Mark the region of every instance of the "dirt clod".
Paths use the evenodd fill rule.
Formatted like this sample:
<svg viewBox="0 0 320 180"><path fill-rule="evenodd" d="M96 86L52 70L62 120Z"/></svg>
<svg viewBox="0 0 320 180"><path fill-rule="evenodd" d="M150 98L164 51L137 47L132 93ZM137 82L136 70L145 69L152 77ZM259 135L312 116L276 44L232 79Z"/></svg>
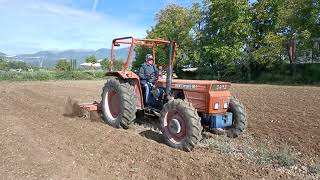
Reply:
<svg viewBox="0 0 320 180"><path fill-rule="evenodd" d="M81 110L80 105L79 107L79 103L78 101L73 99L69 96L66 104L64 116L73 117L79 117Z"/></svg>

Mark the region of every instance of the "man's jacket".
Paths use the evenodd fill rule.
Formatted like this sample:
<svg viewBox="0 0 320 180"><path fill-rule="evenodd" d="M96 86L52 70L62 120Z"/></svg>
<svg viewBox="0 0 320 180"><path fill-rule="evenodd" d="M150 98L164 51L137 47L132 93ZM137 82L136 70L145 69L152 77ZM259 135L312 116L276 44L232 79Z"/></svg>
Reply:
<svg viewBox="0 0 320 180"><path fill-rule="evenodd" d="M146 84L147 81L153 82L156 78L158 74L158 70L155 64L150 64L144 63L140 66L139 71L139 75L141 83L142 84Z"/></svg>

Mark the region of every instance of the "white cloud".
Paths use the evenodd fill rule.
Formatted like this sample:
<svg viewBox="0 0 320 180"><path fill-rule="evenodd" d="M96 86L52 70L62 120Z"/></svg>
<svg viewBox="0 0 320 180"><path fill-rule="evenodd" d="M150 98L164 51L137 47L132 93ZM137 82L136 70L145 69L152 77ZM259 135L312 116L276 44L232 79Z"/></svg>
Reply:
<svg viewBox="0 0 320 180"><path fill-rule="evenodd" d="M67 6L62 3L54 3L48 0L41 0L26 1L12 0L10 1L0 0L0 22L2 22L2 28L0 28L0 51L10 54L15 53L25 53L30 50L39 49L97 49L103 47L110 47L112 39L116 37L132 35L132 36L143 37L148 27L141 27L132 23L118 20L116 17L112 17L100 14L96 12L77 9ZM96 5L99 1L95 1Z"/></svg>
<svg viewBox="0 0 320 180"><path fill-rule="evenodd" d="M99 0L94 0L92 8L92 11L95 12L99 2Z"/></svg>

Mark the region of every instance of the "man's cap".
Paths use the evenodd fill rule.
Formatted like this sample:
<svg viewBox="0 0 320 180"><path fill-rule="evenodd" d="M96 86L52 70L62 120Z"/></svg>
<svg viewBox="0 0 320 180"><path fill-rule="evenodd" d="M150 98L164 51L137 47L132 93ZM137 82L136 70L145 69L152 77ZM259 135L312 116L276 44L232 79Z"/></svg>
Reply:
<svg viewBox="0 0 320 180"><path fill-rule="evenodd" d="M153 61L153 56L151 54L147 54L146 56L146 60L152 59Z"/></svg>

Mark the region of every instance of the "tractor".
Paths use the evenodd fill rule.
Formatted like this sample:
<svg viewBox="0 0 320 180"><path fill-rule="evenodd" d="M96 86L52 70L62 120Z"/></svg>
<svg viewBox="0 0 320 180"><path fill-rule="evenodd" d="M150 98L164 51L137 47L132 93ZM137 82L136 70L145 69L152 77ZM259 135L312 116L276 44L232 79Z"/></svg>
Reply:
<svg viewBox="0 0 320 180"><path fill-rule="evenodd" d="M223 132L229 137L233 138L237 137L243 133L247 126L246 110L243 104L230 94L230 83L213 80L186 80L173 78L173 69L175 58L177 45L175 41L155 39L142 39L131 37L124 37L122 38L117 38L112 41L111 57L109 71L105 74L110 77L105 84L102 91L102 99L100 104L96 103L103 119L106 123L113 127L127 129L131 123L135 121L137 112L141 112L147 115L153 115L159 118L161 130L162 134L167 145L185 151L191 151L198 143L202 138L202 134L203 128L215 129ZM128 69L131 56L134 46L143 46L152 48L152 54L156 65L156 47L162 44L167 45L169 53L166 68L166 74L165 78L157 78L150 91L153 103L152 107L144 105L144 100L145 92L143 92L139 77L136 73ZM130 45L129 53L121 71L113 71L113 65L115 57L115 48L122 44ZM82 108L88 108L88 106L82 106ZM97 110L97 108L92 109Z"/></svg>

